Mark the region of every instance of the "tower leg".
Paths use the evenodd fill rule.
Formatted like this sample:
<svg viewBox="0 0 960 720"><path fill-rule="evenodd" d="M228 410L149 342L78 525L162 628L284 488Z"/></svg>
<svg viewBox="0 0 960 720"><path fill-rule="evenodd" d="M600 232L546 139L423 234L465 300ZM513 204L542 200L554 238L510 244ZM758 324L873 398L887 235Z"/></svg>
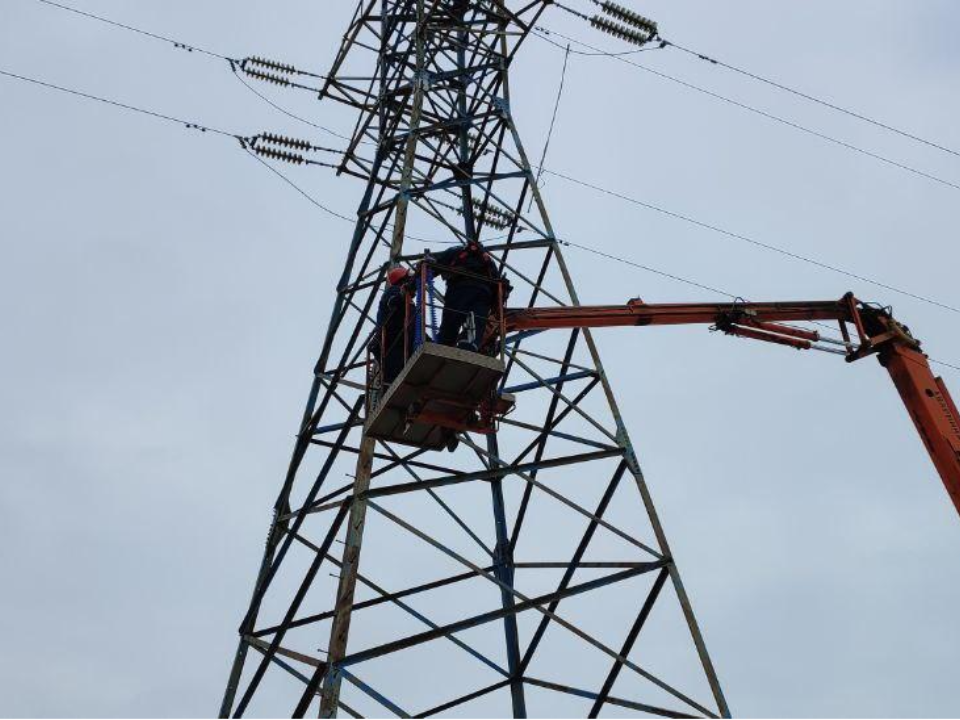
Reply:
<svg viewBox="0 0 960 720"><path fill-rule="evenodd" d="M513 557L506 522L505 504L502 488L502 479L498 477L491 482L491 486L496 536L496 546L494 556L494 573L498 580L512 589L514 581ZM515 612L504 616L504 628L509 672L511 676L510 686L513 714L515 718L527 718L523 683L522 678L518 676L520 657L518 626ZM501 602L505 610L512 610L514 606L514 596L505 587L501 587ZM489 435L487 439L488 450L492 458L500 457L496 435Z"/></svg>
<svg viewBox="0 0 960 720"><path fill-rule="evenodd" d="M328 663L321 694L320 718L336 718L342 677L338 665L346 655L349 631L356 587L367 505L366 499L361 497L369 488L375 441L365 437L361 443L355 478L353 495L346 536L338 591L328 648Z"/></svg>

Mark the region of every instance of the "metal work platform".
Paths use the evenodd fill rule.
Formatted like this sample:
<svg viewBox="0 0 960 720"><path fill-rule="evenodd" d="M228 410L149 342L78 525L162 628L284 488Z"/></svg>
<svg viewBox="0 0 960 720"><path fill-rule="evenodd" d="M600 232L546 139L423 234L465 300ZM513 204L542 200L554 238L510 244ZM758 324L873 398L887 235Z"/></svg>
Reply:
<svg viewBox="0 0 960 720"><path fill-rule="evenodd" d="M485 431L477 409L492 396L505 369L502 359L427 341L418 349L386 392L370 410L364 426L365 433L368 437L424 448L443 449L458 430Z"/></svg>

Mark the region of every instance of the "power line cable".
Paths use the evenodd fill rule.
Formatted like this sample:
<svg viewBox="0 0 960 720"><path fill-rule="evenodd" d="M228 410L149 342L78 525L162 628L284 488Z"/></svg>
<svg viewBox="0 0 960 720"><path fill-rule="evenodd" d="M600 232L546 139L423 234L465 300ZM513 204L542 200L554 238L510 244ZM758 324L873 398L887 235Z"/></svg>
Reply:
<svg viewBox="0 0 960 720"><path fill-rule="evenodd" d="M39 86L102 103L129 111L149 116L182 125L189 129L198 130L202 132L209 132L237 139L243 139L240 135L211 126L146 109L59 85L0 69L0 75Z"/></svg>
<svg viewBox="0 0 960 720"><path fill-rule="evenodd" d="M120 22L51 0L34 0L46 5L76 14L121 29L164 42L172 45L176 48L192 52L196 51L206 55L240 65L249 63L263 69L289 75L299 75L324 80L327 76L297 68L291 65L277 62L258 57L249 57L243 60L234 58L137 27ZM263 77L261 72L260 78L274 82L280 81L283 85L311 91L318 92L317 88L306 86L287 80L280 80L280 76L274 75L267 77Z"/></svg>
<svg viewBox="0 0 960 720"><path fill-rule="evenodd" d="M734 239L774 252L795 260L876 286L955 313L960 314L960 308L891 285L883 282L794 252L694 218L690 216L623 194L553 170L543 169L545 173L624 201L722 235Z"/></svg>
<svg viewBox="0 0 960 720"><path fill-rule="evenodd" d="M747 242L807 263L863 281L950 311L960 313L960 309L898 288L894 286L811 259L666 209L575 178L571 176L544 168L543 172L611 196L724 235ZM178 124L188 128L243 140L241 135L196 122L135 106L46 82L0 69L0 75L79 97L103 103L110 106ZM730 297L736 296L725 291L622 258L570 241L562 241L567 244L689 285ZM245 147L244 150L318 208L337 218L353 223L352 219L325 206L310 195L285 175ZM442 241L410 236L415 239L427 242L441 243Z"/></svg>
<svg viewBox="0 0 960 720"><path fill-rule="evenodd" d="M786 256L797 260L871 284L953 312L960 313L960 309L853 272L753 239L666 209L569 176L543 168L542 161L537 173L547 173L568 181L718 233ZM196 129L204 132L208 131L242 140L240 135L209 126L134 106L3 70L0 74L12 78L135 112L183 125L189 129ZM307 194L281 173L258 157L253 155L262 163L289 183L299 192L320 208L337 217L352 222L349 218L327 208ZM37 0L44 3L70 10L67 6L62 6L49 0ZM559 95L551 125L552 129L560 99ZM119 26L153 36L149 33L121 25ZM155 36L167 42L176 42L161 36ZM115 24L97 16L99 20ZM562 94L563 82L562 76L560 90ZM564 76L567 64L565 57ZM698 284L706 289L715 290Z"/></svg>
<svg viewBox="0 0 960 720"><path fill-rule="evenodd" d="M542 175L544 163L546 159L556 122L564 88L566 75L570 53L570 47L568 43L566 50L560 80L559 86L548 131L538 166L537 174L534 183L539 188ZM529 212L533 202L533 197L531 196L527 210Z"/></svg>
<svg viewBox="0 0 960 720"><path fill-rule="evenodd" d="M318 208L333 216L351 223L356 221L323 205L284 174L250 150L249 139L241 135L189 120L131 105L70 88L57 85L26 76L0 69L0 75L79 97L99 102L109 106L178 124L190 129L212 133L237 140L244 150ZM446 244L456 244L451 241L424 238L408 233L409 238L427 243Z"/></svg>
<svg viewBox="0 0 960 720"><path fill-rule="evenodd" d="M245 151L286 181L313 203L330 214L352 222L353 221L325 207L302 190L285 176L263 160L254 152L249 149L248 139L240 135L196 122L120 102L88 93L39 80L34 78L13 73L0 69L0 75L4 76L68 94L74 96L99 102L117 108L178 124L190 129L213 133L238 140Z"/></svg>
<svg viewBox="0 0 960 720"><path fill-rule="evenodd" d="M311 195L288 176L275 167L244 147L245 151L300 195L316 207L329 215L352 224L357 222L356 218L351 218L326 206ZM452 241L427 238L406 232L404 237L424 243L453 245L460 244L459 241ZM385 227L390 230L394 228L393 224L387 223Z"/></svg>
<svg viewBox="0 0 960 720"><path fill-rule="evenodd" d="M35 0L40 3L79 15L122 29L171 44L176 48L190 52L194 51L224 60L229 60L228 56L194 45L187 44L168 37L119 22L73 7L49 0Z"/></svg>
<svg viewBox="0 0 960 720"><path fill-rule="evenodd" d="M825 269L845 275L954 312L960 312L957 308L821 262L688 217L542 167L543 157L537 175L544 172L667 215ZM235 61L229 57L204 48L186 43L49 0L35 0L43 4L77 14L122 29L170 44L179 49L194 51L229 62L237 79L256 95L279 111L295 119L344 139L348 138L287 111L274 103L253 88L236 73ZM0 75L181 125L188 128L243 140L242 136L221 129L127 104L0 69ZM960 153L905 132L741 69L702 55L668 41L668 45L710 62L876 125L955 155ZM713 287L570 241L561 241L566 244L688 285L730 297L734 295ZM323 205L286 176L244 146L245 151L318 208L332 216L352 224L354 220ZM756 112L763 112L641 65L624 60L631 65ZM560 87L544 153L545 157L560 101L568 59L571 48L567 45ZM628 53L609 53L542 27L542 32L553 32L567 40L590 48L599 54L617 58ZM939 364L960 370L949 363L933 360ZM774 116L768 116L779 121L790 123ZM438 241L412 237L427 242ZM559 47L547 38L542 38Z"/></svg>
<svg viewBox="0 0 960 720"><path fill-rule="evenodd" d="M356 218L352 219L327 207L313 197L282 172L250 150L244 146L244 151L267 169L278 177L294 190L315 206L329 215L352 224L356 224Z"/></svg>
<svg viewBox="0 0 960 720"><path fill-rule="evenodd" d="M663 79L786 126L798 131L907 172L956 190L960 190L960 184L954 182L826 134L761 109L660 71L640 64L626 57L603 51L596 47L553 30L537 26L533 34L541 39L548 40L540 33L547 32L586 48L597 51L601 54ZM557 47L561 47L556 43L550 42Z"/></svg>
<svg viewBox="0 0 960 720"><path fill-rule="evenodd" d="M956 152L932 142L898 129L854 112L845 109L822 100L805 94L769 80L732 66L729 66L731 70L737 71L752 77L763 82L767 82L780 88L832 108L879 126L883 128L937 148L953 154L957 154ZM618 262L627 264L658 275L695 287L707 290L730 297L735 297L730 293L726 292L683 277L664 272L635 262L628 259L617 256L585 246L570 242L562 241L564 244L571 245ZM633 54L651 49L662 49L671 45L687 52L694 52L685 48L681 48L658 37L660 41L657 48L644 48L643 50L629 51L621 53L608 52L593 48L598 51L594 53L589 53L573 51L575 54L586 55L600 55L618 58L619 56ZM563 5L556 2L557 7L583 19L590 20L587 16ZM564 49L563 46L555 42L545 35L534 32L541 39L560 49ZM939 364L951 368L960 370L960 367L955 366L938 360L930 359L930 362ZM698 58L727 67L727 65L705 56L697 54ZM583 43L579 42L559 33L556 34L571 42L576 42L582 46L587 47L593 47ZM546 28L538 27L536 29L543 33L549 34L552 32ZM568 43L565 50L567 55L570 51L570 47ZM815 323L824 327L833 332L831 329L821 323ZM712 229L723 232L721 229L708 226ZM898 289L883 285L895 291ZM779 248L770 247L769 249L780 250ZM910 293L906 293L912 297L918 297ZM650 209L661 210L663 209L652 207ZM623 197L615 193L611 193L618 197ZM682 216L680 219L691 220ZM604 190L595 186L595 189ZM934 303L939 306L943 306L938 303ZM641 66L636 66L646 70ZM678 217L675 213L673 217ZM806 259L799 257L796 259ZM924 297L923 301L928 301ZM853 276L859 278L859 276Z"/></svg>
<svg viewBox="0 0 960 720"><path fill-rule="evenodd" d="M672 47L700 60L725 69L827 108L865 122L903 137L955 156L960 158L960 152L937 142L922 137L843 106L789 86L765 76L720 60L716 58L665 39L660 36L654 23L652 27L653 34L650 40L656 40L658 49ZM558 2L553 2L556 7L580 19L593 23L593 19L585 14ZM639 51L630 51L621 53L602 52L597 54L612 56L632 54ZM607 4L597 0L590 0L596 5L609 12Z"/></svg>
<svg viewBox="0 0 960 720"><path fill-rule="evenodd" d="M64 87L0 69L0 75L44 87L75 96L100 102L110 106L178 124L188 128L234 138L240 141L245 140L242 136L210 126L123 103L69 88ZM628 265L665 278L714 293L733 298L737 295L687 278L664 271L584 245L568 240L558 240L564 245L574 247L614 261ZM244 151L277 176L293 189L319 209L334 217L353 224L354 220L323 205L288 177L244 146ZM452 244L456 243L409 235L410 238L427 243ZM931 362L960 371L960 366L932 359ZM544 171L570 181L584 183L552 171ZM595 186L587 186L616 196L617 194ZM641 204L640 201L630 200Z"/></svg>
<svg viewBox="0 0 960 720"><path fill-rule="evenodd" d="M340 139L351 141L349 137L324 126L295 114L279 105L260 92L244 79L238 71L235 63L231 62L231 69L235 78L248 90L276 110L289 117L316 129L320 130Z"/></svg>
<svg viewBox="0 0 960 720"><path fill-rule="evenodd" d="M960 371L960 365L953 364L928 357L928 361L933 364L939 365L948 368L958 371Z"/></svg>
<svg viewBox="0 0 960 720"><path fill-rule="evenodd" d="M276 110L291 118L336 137L349 141L349 137L298 115L286 109L264 95L243 79L238 68L242 67L243 61L197 46L188 44L179 40L120 22L50 0L34 0L40 3L85 17L111 26L172 45L176 48L192 52L196 51L213 58L226 61L230 66L232 72L245 88ZM323 79L325 76L285 66L297 74ZM317 89L291 82L287 82L287 86L310 90L315 93Z"/></svg>
<svg viewBox="0 0 960 720"><path fill-rule="evenodd" d="M631 266L649 273L716 294L735 299L740 296L696 281L642 264L624 257L617 256L595 248L564 239L558 239L558 242L565 246L570 246L613 261Z"/></svg>
<svg viewBox="0 0 960 720"><path fill-rule="evenodd" d="M672 273L586 245L565 239L556 240L565 247L571 247L669 280L735 300L742 298L743 296L705 284L684 276ZM246 148L243 148L248 154L312 204L327 214L344 221L353 224L354 220L325 206L285 174ZM459 244L455 241L448 241L425 238L414 235L408 235L411 239L426 243L433 243L453 245ZM930 362L960 372L960 366L930 358ZM822 323L813 323L829 330L834 336L839 336L836 330Z"/></svg>
<svg viewBox="0 0 960 720"><path fill-rule="evenodd" d="M671 41L663 40L664 46L668 48L674 48L715 66L720 67L835 111L865 122L898 135L960 158L960 152L935 141L930 140L888 124L853 110L844 107L747 70L730 64L688 48Z"/></svg>

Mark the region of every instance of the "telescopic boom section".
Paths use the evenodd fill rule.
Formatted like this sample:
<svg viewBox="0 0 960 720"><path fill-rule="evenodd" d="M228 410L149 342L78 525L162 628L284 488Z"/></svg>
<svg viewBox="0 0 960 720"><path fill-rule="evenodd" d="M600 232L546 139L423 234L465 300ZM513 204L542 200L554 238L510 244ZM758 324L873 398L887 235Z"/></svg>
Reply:
<svg viewBox="0 0 960 720"><path fill-rule="evenodd" d="M926 356L917 350L893 344L880 353L879 358L888 371L956 507L960 513L960 415L942 379L934 375L929 366Z"/></svg>
<svg viewBox="0 0 960 720"><path fill-rule="evenodd" d="M505 320L508 331L539 329L589 328L623 326L712 324L735 319L773 323L811 321L846 320L850 317L850 306L846 300L833 301L762 303L648 304L634 298L623 305L544 307L505 310Z"/></svg>
<svg viewBox="0 0 960 720"><path fill-rule="evenodd" d="M941 378L934 375L920 345L907 328L895 320L888 309L858 302L850 293L837 301L758 303L648 304L636 298L623 305L504 309L504 328L510 333L554 329L707 324L726 334L804 349L813 349L844 355L849 363L876 354L881 365L886 368L932 459L956 508L960 514L960 414ZM794 327L785 323L837 321L843 340L825 337L819 331Z"/></svg>

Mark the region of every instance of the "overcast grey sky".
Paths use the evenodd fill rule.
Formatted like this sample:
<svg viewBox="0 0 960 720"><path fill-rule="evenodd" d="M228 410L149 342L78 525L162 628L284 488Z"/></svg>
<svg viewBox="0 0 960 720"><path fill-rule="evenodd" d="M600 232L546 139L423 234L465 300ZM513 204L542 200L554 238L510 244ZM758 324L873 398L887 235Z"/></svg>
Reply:
<svg viewBox="0 0 960 720"><path fill-rule="evenodd" d="M0 77L0 213L3 219L0 289L5 318L0 413L0 715L200 716L215 714L326 320L348 228L313 207L226 140ZM735 715L946 716L960 713L955 672L960 649L960 523L885 373L876 365L739 342L690 328L599 334L600 348ZM958 190L898 170L603 57L572 57L548 167L956 306ZM960 6L949 0L649 2L632 5L658 20L664 36L959 149ZM245 134L269 130L310 138L312 130L265 105L234 80L226 65L26 0L1 0L0 68ZM560 235L752 299L830 299L847 291L894 306L934 357L960 365L959 314L791 260L549 177L543 190ZM73 0L73 5L233 56L263 54L322 72L331 60L354 3L343 0L284 0L271 4L234 0ZM674 51L639 55L644 63L958 183L960 160L781 94ZM568 255L583 302L717 300L709 293L572 249ZM563 53L532 39L514 65L514 115L530 149L539 152L550 119ZM314 168L289 174L332 208L351 214L360 197L358 184ZM350 114L309 97L265 89L273 98L315 122L348 131ZM625 49L555 10L544 24L606 48ZM960 389L960 372L942 368L947 383Z"/></svg>

